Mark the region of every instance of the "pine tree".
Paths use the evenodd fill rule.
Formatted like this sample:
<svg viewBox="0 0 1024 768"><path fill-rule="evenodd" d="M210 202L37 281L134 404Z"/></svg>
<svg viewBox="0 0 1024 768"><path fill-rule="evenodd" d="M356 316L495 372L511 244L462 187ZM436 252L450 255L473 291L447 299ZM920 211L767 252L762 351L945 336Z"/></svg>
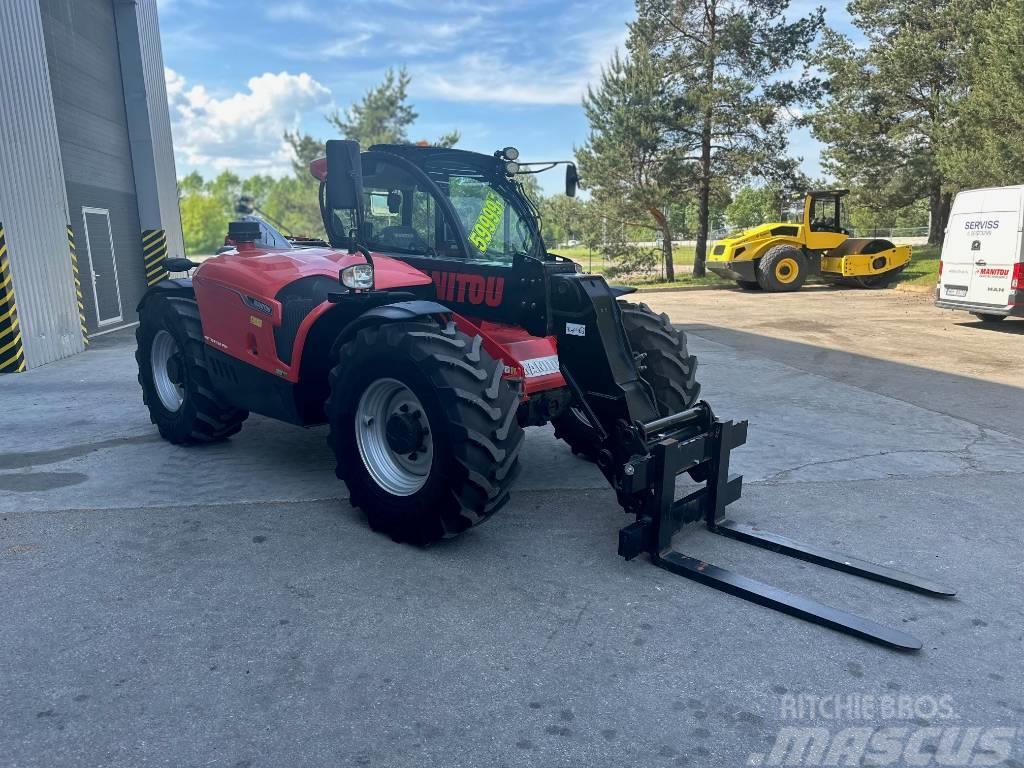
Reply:
<svg viewBox="0 0 1024 768"><path fill-rule="evenodd" d="M854 201L881 211L904 208L918 200L928 199L931 216L929 243L941 242L949 212L953 190L939 160L958 102L966 95L968 54L977 16L992 0L854 0L848 5L854 23L868 39L865 47L834 31L826 31L815 62L828 74L827 95L812 119L814 135L828 146L823 156L825 168L858 193Z"/></svg>
<svg viewBox="0 0 1024 768"><path fill-rule="evenodd" d="M1021 59L1024 49L1024 0L997 0L990 10L975 19L977 32L968 57L967 74L969 93L954 108L954 119L948 129L940 133L939 168L954 188L1013 185L1024 183L1024 68Z"/></svg>
<svg viewBox="0 0 1024 768"><path fill-rule="evenodd" d="M697 237L694 276L704 275L712 196L716 178L736 182L753 176L774 181L786 180L795 173L796 163L786 155L788 132L797 119L794 109L814 97L817 83L805 75L794 81L783 76L793 64L806 60L822 22L823 8L790 22L786 16L789 0L637 0L638 19L633 32L664 62L668 89L676 111L692 114L694 119L677 126L674 136L677 145L695 158L698 208Z"/></svg>
<svg viewBox="0 0 1024 768"><path fill-rule="evenodd" d="M576 153L581 178L601 205L616 212L616 218L628 219L651 216L663 237L663 254L667 280L674 280L671 226L663 210L675 193L685 187L688 180L684 152L677 147L676 135L687 113L674 115L666 91L667 80L660 60L650 55L642 40L631 37L631 55L624 59L617 52L603 73L597 87L588 88L583 104L590 126L588 140Z"/></svg>
<svg viewBox="0 0 1024 768"><path fill-rule="evenodd" d="M358 141L364 150L375 144L409 144L408 129L418 116L412 105L408 104L408 87L412 79L404 67L396 71L390 68L386 71L384 81L367 92L361 101L352 105L346 113L336 112L326 117L346 139ZM457 143L460 137L458 131L451 131L432 143L437 146L450 147Z"/></svg>

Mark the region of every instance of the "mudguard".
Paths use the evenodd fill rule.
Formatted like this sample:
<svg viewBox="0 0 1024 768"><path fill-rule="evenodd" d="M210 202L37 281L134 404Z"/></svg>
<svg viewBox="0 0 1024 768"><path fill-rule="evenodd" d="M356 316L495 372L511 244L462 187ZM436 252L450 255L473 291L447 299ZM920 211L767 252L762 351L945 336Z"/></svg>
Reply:
<svg viewBox="0 0 1024 768"><path fill-rule="evenodd" d="M163 295L167 295L180 296L194 299L195 296L192 279L190 278L163 279L147 289L137 306L135 311L140 312L146 301L151 297L158 294Z"/></svg>
<svg viewBox="0 0 1024 768"><path fill-rule="evenodd" d="M361 329L386 323L405 322L419 318L433 316L442 315L450 317L453 313L449 308L436 302L427 300L411 300L376 306L360 315L348 325L335 341L331 350L331 359L335 358L340 347L352 339Z"/></svg>

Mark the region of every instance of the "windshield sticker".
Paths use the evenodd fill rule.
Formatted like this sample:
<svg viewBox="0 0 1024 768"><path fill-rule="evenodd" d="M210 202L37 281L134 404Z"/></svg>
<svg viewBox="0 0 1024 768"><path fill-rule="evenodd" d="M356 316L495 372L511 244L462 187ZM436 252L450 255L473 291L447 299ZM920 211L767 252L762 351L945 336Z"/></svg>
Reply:
<svg viewBox="0 0 1024 768"><path fill-rule="evenodd" d="M486 252L492 241L502 220L505 204L501 197L493 191L489 191L483 206L469 237L470 242L482 253Z"/></svg>

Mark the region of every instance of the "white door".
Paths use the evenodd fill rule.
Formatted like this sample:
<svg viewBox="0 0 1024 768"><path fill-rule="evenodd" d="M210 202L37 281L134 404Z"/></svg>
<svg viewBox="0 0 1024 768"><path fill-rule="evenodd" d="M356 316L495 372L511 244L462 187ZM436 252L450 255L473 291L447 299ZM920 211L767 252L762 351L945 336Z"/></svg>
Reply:
<svg viewBox="0 0 1024 768"><path fill-rule="evenodd" d="M91 278L97 326L100 327L121 321L123 316L110 219L108 210L83 206L82 211L89 266Z"/></svg>

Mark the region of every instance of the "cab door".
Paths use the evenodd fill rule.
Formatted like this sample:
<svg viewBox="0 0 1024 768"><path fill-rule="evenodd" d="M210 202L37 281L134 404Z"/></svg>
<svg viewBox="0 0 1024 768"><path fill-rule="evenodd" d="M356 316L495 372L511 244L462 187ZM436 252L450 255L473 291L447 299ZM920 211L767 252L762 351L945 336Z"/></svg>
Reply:
<svg viewBox="0 0 1024 768"><path fill-rule="evenodd" d="M841 195L815 195L810 198L808 208L805 217L805 224L807 235L807 248L811 250L829 250L839 246L848 239L848 235L843 230L842 199Z"/></svg>

